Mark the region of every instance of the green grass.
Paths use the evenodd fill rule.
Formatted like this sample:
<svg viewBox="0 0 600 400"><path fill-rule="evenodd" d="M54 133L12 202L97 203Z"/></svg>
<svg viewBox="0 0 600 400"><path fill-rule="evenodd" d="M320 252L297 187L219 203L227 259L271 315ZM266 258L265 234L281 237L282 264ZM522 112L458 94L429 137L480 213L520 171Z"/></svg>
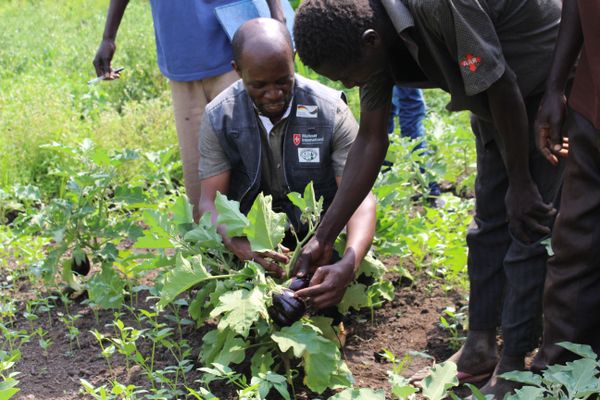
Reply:
<svg viewBox="0 0 600 400"><path fill-rule="evenodd" d="M5 1L0 4L1 33L0 42L0 188L6 188L15 183L34 183L44 186L47 171L53 161L48 152L40 148L41 144L57 141L68 143L90 138L108 148L136 147L148 150L158 150L174 143L176 139L167 82L158 72L150 8L148 2L131 2L123 19L117 40L118 48L113 65L126 67L122 81L105 82L89 87L86 82L95 76L92 60L101 38L108 2L95 0L71 0L67 2L35 1Z"/></svg>

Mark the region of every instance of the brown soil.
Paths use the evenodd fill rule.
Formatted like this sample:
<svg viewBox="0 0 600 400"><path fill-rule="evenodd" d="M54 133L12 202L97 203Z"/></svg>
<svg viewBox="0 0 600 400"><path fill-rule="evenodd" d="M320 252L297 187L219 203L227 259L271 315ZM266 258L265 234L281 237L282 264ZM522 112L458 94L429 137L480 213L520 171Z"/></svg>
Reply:
<svg viewBox="0 0 600 400"><path fill-rule="evenodd" d="M396 279L396 298L375 311L373 320L369 310L351 315L345 322L349 334L343 354L354 376L357 386L389 390L387 372L392 365L379 355L386 348L400 358L412 352L425 352L438 360L445 360L452 352L449 333L439 328L439 316L446 306L460 306L464 299L461 294L454 292L445 292L440 289L441 284L428 278L413 284ZM64 306L58 300L55 307L50 313L50 318L45 314L40 314L40 319L34 322L34 328L41 327L48 332L47 336L53 343L46 352L41 349L37 337L21 346L22 358L14 369L21 372L19 386L20 390L15 399L36 399L69 400L86 398L80 391L80 377L99 387L115 377L119 382L143 385L147 382L140 370L133 368L127 374L123 358L117 355L112 358L113 375L109 371L96 340L89 331L95 329L107 334L112 332L113 311L99 310L96 317L89 307L79 302L69 305L71 315L82 315L74 324L80 329L79 346L67 338L65 324L58 319L57 312L65 313ZM190 358L196 360L202 337L213 326L206 326L200 329L185 325L182 336L197 350ZM430 364L432 360L410 355L402 374L407 376ZM216 384L210 389L223 399L235 399L235 391L229 386ZM157 355L157 369L174 364L174 360L167 350L161 350ZM29 322L22 319L22 310L18 310L16 328L30 331ZM129 311L124 311L121 317L126 326L139 326ZM302 399L316 398L299 383L297 389L297 398ZM199 386L193 383L199 376L199 372L193 371L186 376L191 387ZM147 301L141 297L135 307L149 309L152 300ZM147 343L140 348L144 354L151 350ZM29 290L25 283L20 292L25 295ZM324 393L318 398L326 398L332 393Z"/></svg>

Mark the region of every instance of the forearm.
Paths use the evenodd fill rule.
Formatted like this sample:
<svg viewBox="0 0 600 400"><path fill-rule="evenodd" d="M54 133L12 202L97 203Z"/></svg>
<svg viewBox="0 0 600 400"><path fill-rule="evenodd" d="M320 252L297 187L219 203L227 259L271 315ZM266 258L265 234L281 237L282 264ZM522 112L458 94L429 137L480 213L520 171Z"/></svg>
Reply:
<svg viewBox="0 0 600 400"><path fill-rule="evenodd" d="M108 11L107 16L105 27L103 35L103 40L115 41L118 29L126 8L129 0L111 0Z"/></svg>
<svg viewBox="0 0 600 400"><path fill-rule="evenodd" d="M570 71L575 62L583 44L583 37L578 7L576 0L564 0L563 3L560 29L554 53L552 65L547 81L546 87L548 91L563 93L569 76Z"/></svg>
<svg viewBox="0 0 600 400"><path fill-rule="evenodd" d="M387 150L389 141L383 122L373 127L375 133L359 133L348 155L342 181L332 204L329 208L315 234L320 243L333 243L335 239L358 207L369 192L375 181Z"/></svg>
<svg viewBox="0 0 600 400"><path fill-rule="evenodd" d="M353 263L354 267L354 272L356 273L363 259L366 255L372 243L375 231L376 219L376 204L374 195L370 192L349 220L347 226L347 238L344 256L354 257Z"/></svg>
<svg viewBox="0 0 600 400"><path fill-rule="evenodd" d="M490 108L495 127L499 133L504 144L505 154L505 166L510 184L517 184L521 182L528 182L532 179L529 168L529 138L527 113L523 98L515 80L512 76L512 72L506 71L503 76L488 89L487 93Z"/></svg>
<svg viewBox="0 0 600 400"><path fill-rule="evenodd" d="M285 15L282 8L281 4L281 0L267 0L267 2L270 12L272 18L278 20L283 23L285 23Z"/></svg>

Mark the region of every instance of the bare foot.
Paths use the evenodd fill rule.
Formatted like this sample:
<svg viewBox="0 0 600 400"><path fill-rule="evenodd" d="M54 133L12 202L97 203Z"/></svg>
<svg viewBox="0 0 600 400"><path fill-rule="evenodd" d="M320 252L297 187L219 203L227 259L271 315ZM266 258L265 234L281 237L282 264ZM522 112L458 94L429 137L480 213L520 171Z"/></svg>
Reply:
<svg viewBox="0 0 600 400"><path fill-rule="evenodd" d="M513 357L503 355L500 360L488 382L480 389L481 393L485 395L493 395L493 398L500 400L504 399L505 395L513 393L515 389L517 389L522 386L520 383L503 379L498 376L506 372L524 369L524 357L517 356Z"/></svg>
<svg viewBox="0 0 600 400"><path fill-rule="evenodd" d="M489 372L493 370L498 362L498 357L496 339L496 334L495 330L480 331L474 330L468 332L466 341L460 349L448 359L456 364L458 371L467 373L473 375L477 375Z"/></svg>
<svg viewBox="0 0 600 400"><path fill-rule="evenodd" d="M495 367L498 361L497 347L496 342L496 330L482 331L473 330L468 332L466 341L460 349L447 360L456 363L460 381L473 383L481 381L488 378L490 373ZM422 381L430 372L430 368L428 367L418 371L409 378L409 381L414 383Z"/></svg>

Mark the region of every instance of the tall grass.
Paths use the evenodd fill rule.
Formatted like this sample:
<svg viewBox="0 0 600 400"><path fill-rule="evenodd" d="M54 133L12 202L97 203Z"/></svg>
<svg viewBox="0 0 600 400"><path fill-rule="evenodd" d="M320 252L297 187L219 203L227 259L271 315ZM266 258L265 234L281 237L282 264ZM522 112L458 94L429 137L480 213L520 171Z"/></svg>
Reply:
<svg viewBox="0 0 600 400"><path fill-rule="evenodd" d="M163 148L176 142L167 84L157 68L151 15L148 1L133 1L129 5L117 37L118 48L113 64L126 67L121 81L105 82L89 87L86 82L95 76L92 60L102 35L108 1L90 0L70 0L66 2L20 0L0 2L0 172L0 189L18 182L44 184L45 173L52 162L50 154L39 145L53 141L70 142L90 138L108 148L136 147L151 150Z"/></svg>

